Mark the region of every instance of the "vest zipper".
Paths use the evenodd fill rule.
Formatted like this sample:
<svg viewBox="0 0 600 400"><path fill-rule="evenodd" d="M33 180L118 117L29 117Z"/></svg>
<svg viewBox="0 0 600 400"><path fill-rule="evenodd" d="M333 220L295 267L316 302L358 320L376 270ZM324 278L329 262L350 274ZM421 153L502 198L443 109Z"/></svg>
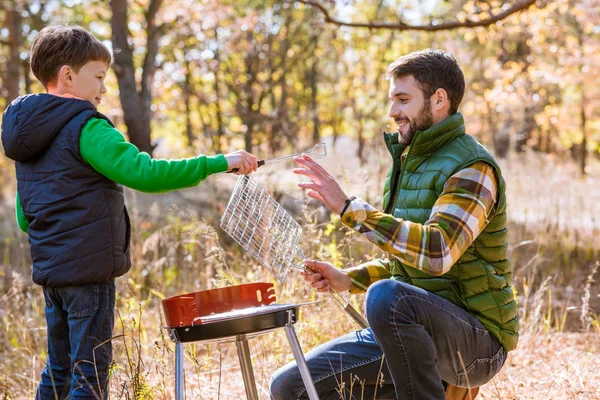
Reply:
<svg viewBox="0 0 600 400"><path fill-rule="evenodd" d="M394 194L393 198L390 198L391 210L391 215L394 216L395 206L396 199L399 197L399 193L403 175L406 168L406 163L414 147L410 146L403 161L402 158L402 153L400 156L400 164L401 162L400 170L400 174L399 178L397 182L398 187L394 189ZM404 277L410 284L414 284L412 278L403 265L401 261L397 259L392 257L390 260L390 274L392 271L392 263L395 262L398 264L397 269L403 270L406 275Z"/></svg>
<svg viewBox="0 0 600 400"><path fill-rule="evenodd" d="M408 152L407 152L405 157L403 161L402 158L402 153L400 156L400 174L397 183L398 186L394 192L393 200L391 197L390 199L391 208L391 212L392 216L395 210L395 204L396 200L399 196L400 187L405 170L406 162L409 158L410 155L413 150L413 146L409 146ZM414 141L414 136L413 139Z"/></svg>

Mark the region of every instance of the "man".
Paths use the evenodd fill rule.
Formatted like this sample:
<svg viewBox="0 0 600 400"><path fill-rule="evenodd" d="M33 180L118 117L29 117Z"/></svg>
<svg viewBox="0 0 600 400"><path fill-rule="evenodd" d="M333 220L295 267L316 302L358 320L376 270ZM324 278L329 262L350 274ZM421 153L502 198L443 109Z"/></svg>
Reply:
<svg viewBox="0 0 600 400"><path fill-rule="evenodd" d="M306 358L320 398L349 398L352 378L364 383L353 382L353 397L360 398L445 399L445 386L477 387L489 381L503 366L508 352L516 347L518 339L517 306L512 289L512 268L507 256L506 210L505 186L499 166L489 152L465 132L463 117L457 110L463 97L465 85L463 74L455 59L444 51L424 50L401 57L388 67L390 109L388 114L397 124L398 132L383 135L393 161L384 189L383 213L362 200L347 196L328 172L306 155L294 160L300 167L293 172L309 177L311 181L297 184L340 216L342 221L388 253L389 259L373 261L342 271L325 262L306 260L305 280L320 292L335 291L366 292L366 312L369 328L346 335L324 344L307 353ZM271 396L275 399L294 399L306 396L296 364L290 363L275 373L271 382Z"/></svg>

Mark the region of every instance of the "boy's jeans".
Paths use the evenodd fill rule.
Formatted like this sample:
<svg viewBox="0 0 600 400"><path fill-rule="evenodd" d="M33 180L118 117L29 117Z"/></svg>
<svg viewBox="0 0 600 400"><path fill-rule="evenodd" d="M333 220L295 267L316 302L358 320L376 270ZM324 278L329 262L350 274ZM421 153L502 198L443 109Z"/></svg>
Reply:
<svg viewBox="0 0 600 400"><path fill-rule="evenodd" d="M445 399L443 381L462 387L476 387L488 382L502 367L506 359L506 352L495 337L491 335L479 321L464 310L436 295L413 286L389 278L372 284L367 293L366 312L370 328L348 334L324 344L308 352L305 356L320 399L373 399L375 394L377 399ZM271 380L271 397L276 400L306 398L306 393L296 364L292 362L276 372ZM385 363L381 362L385 352Z"/></svg>
<svg viewBox="0 0 600 400"><path fill-rule="evenodd" d="M111 340L114 323L115 291L115 281L94 284L60 287L43 287L46 305L45 309L48 335L48 349L47 364L42 374L41 379L36 395L36 399L43 400L66 399L69 395L71 400L80 399L106 399L109 367L112 360L112 349Z"/></svg>

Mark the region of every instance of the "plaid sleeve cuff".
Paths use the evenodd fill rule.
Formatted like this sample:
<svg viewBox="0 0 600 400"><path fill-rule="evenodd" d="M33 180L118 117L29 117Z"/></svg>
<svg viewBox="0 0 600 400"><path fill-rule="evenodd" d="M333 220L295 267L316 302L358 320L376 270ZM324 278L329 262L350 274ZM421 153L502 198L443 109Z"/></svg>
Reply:
<svg viewBox="0 0 600 400"><path fill-rule="evenodd" d="M367 290L370 283L369 274L366 269L358 268L361 266L346 270L351 279L352 284L352 288L350 289L350 293L353 294L363 293Z"/></svg>
<svg viewBox="0 0 600 400"><path fill-rule="evenodd" d="M376 209L366 202L360 198L355 198L350 204L348 208L341 219L342 223L351 228L361 233L361 229L368 216L368 213L372 211L377 211Z"/></svg>
<svg viewBox="0 0 600 400"><path fill-rule="evenodd" d="M364 293L371 284L379 280L391 277L391 274L389 270L389 260L376 259L345 270L351 279L352 283L352 287L349 292L352 294Z"/></svg>

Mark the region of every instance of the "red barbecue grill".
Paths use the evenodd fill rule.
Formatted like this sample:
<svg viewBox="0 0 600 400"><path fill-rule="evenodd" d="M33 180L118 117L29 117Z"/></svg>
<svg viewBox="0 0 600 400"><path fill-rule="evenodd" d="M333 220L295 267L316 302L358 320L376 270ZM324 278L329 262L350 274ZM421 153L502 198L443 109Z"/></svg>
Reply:
<svg viewBox="0 0 600 400"><path fill-rule="evenodd" d="M195 292L168 298L162 302L170 337L176 344L175 381L175 400L184 400L183 343L200 341L219 340L235 337L236 343L247 399L259 399L254 378L248 342L248 338L265 333L277 328L284 328L295 359L298 365L310 399L318 399L299 343L293 325L298 320L300 304L273 304L276 300L273 284L260 282Z"/></svg>
<svg viewBox="0 0 600 400"><path fill-rule="evenodd" d="M252 368L247 338L278 328L284 328L291 348L310 399L314 400L318 397L293 326L297 320L300 306L307 304L276 304L272 284L264 283L247 284L203 291L173 297L162 300L170 337L176 344L176 400L184 400L183 343L208 340L218 340L235 337L246 392L248 399L258 399ZM298 245L303 229L293 217L270 196L268 192L247 175L240 176L221 219L221 228L226 232L282 283L292 269L305 270L301 262L305 257ZM334 290L329 293L362 328L367 326L365 319ZM318 144L312 151L319 150L318 157L326 155L324 144Z"/></svg>

